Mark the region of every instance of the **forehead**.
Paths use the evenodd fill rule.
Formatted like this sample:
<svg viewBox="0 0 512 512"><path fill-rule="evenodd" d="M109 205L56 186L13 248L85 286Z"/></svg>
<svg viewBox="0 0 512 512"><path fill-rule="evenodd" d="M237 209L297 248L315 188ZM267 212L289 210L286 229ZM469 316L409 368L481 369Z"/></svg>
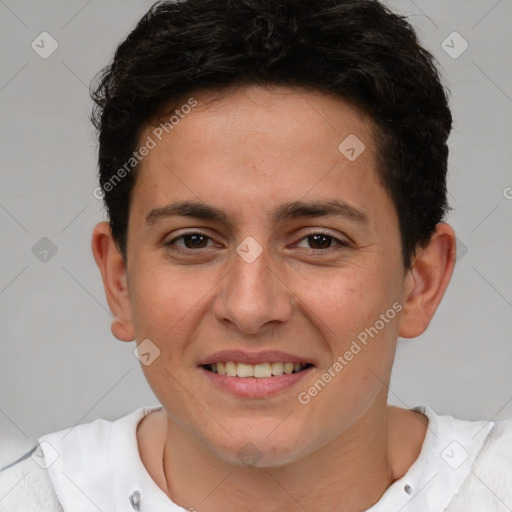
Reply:
<svg viewBox="0 0 512 512"><path fill-rule="evenodd" d="M171 199L190 199L227 205L241 213L245 204L256 208L272 202L276 204L301 198L331 199L338 193L349 195L361 205L375 198L376 191L386 196L376 175L376 160L373 122L360 111L342 100L321 92L289 87L244 86L226 93L207 92L197 93L173 103L172 109L160 116L160 122L173 121L167 130L161 130L162 124L154 122L143 130L140 139L141 145L150 139L156 143L140 163L134 193L138 199L134 206L142 214L157 206L168 204ZM182 106L196 103L191 109Z"/></svg>
<svg viewBox="0 0 512 512"><path fill-rule="evenodd" d="M284 156L291 152L306 152L316 159L323 148L329 146L331 150L338 150L339 143L349 134L359 135L372 157L375 125L365 113L340 98L318 91L295 87L249 85L217 91L203 91L193 95L195 106L190 110L187 105L192 96L173 102L173 106L161 115L158 122L146 128L147 133L171 120L174 124L170 130L176 141L180 134L183 138L198 135L190 141L198 147L213 142L220 148L236 146L237 153L256 155L255 149L260 155L265 149L276 150ZM172 144L170 133L163 133ZM262 140L266 141L265 147L258 144ZM319 149L314 151L314 145Z"/></svg>

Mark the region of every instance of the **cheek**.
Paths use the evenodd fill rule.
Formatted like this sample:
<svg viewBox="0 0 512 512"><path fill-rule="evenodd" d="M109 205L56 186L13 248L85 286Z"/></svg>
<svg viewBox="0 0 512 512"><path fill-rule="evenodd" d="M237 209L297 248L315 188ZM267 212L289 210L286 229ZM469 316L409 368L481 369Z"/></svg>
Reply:
<svg viewBox="0 0 512 512"><path fill-rule="evenodd" d="M131 292L132 316L138 340L140 337L154 339L156 344L171 343L172 339L179 340L188 331L187 327L193 323L192 319L196 316L209 296L214 290L215 281L205 273L199 273L191 268L167 265L161 263L146 267L154 270L143 273L134 280L133 293Z"/></svg>
<svg viewBox="0 0 512 512"><path fill-rule="evenodd" d="M301 278L293 286L301 303L305 304L310 312L309 317L322 332L327 331L326 335L330 337L334 336L341 341L346 340L360 329L365 327L371 320L375 321L374 316L380 313L379 309L384 301L383 294L376 275L363 267L354 267L331 269Z"/></svg>
<svg viewBox="0 0 512 512"><path fill-rule="evenodd" d="M317 274L314 278L303 279L300 289L299 298L307 307L305 313L316 328L325 351L330 354L330 358L323 359L321 371L336 375L329 387L331 391L340 396L349 403L355 404L371 395L381 386L380 379L385 380L392 365L398 332L398 323L399 315L392 305L397 303L393 285L385 274L375 271L355 267L333 270L322 277ZM337 366L333 367L337 360Z"/></svg>

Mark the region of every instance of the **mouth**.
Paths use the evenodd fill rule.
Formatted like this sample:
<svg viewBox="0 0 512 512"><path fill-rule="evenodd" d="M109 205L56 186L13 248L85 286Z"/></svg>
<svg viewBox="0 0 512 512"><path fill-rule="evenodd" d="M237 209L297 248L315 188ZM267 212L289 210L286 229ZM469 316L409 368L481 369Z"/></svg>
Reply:
<svg viewBox="0 0 512 512"><path fill-rule="evenodd" d="M311 363L283 362L267 362L256 364L250 364L232 361L218 361L220 362L209 364L199 365L209 372L223 376L241 378L250 378L263 379L285 375L289 375L299 373L313 366Z"/></svg>

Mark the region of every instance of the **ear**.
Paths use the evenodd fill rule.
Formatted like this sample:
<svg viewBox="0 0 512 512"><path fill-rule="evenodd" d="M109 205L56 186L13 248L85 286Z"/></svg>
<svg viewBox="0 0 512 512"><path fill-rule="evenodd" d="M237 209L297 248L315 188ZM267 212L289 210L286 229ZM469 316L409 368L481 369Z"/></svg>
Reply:
<svg viewBox="0 0 512 512"><path fill-rule="evenodd" d="M95 226L92 237L91 246L95 261L100 270L106 294L107 301L114 318L111 328L112 334L118 339L122 341L132 341L135 339L133 327L131 319L131 311L128 291L126 269L125 263L112 236L110 226L108 222L101 222Z"/></svg>
<svg viewBox="0 0 512 512"><path fill-rule="evenodd" d="M443 296L451 278L455 264L456 256L456 245L454 229L446 223L439 223L427 246L423 248L418 248L411 268L407 273L405 280L405 292L404 305L399 327L399 336L406 338L417 337L426 330Z"/></svg>

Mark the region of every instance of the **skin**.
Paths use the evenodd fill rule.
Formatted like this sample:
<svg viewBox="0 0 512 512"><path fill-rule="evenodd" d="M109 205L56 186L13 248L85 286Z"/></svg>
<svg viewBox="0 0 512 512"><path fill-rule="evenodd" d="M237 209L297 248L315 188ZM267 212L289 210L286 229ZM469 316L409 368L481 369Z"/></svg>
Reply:
<svg viewBox="0 0 512 512"><path fill-rule="evenodd" d="M392 482L404 475L420 453L428 421L421 413L387 405L387 393L398 336L412 338L424 332L442 299L455 265L455 236L452 227L440 222L427 247L417 250L411 270L403 269L398 220L392 201L378 179L372 121L342 100L314 91L281 87L244 86L221 95L205 92L194 95L199 104L143 158L135 186L129 215L127 265L123 261L105 221L95 227L91 247L103 279L108 303L114 317L112 334L123 341L151 339L161 353L149 366L141 365L147 380L164 409L142 419L136 432L141 458L153 480L177 504L200 511L253 510L252 504L265 511L361 511L376 503ZM275 349L305 357L316 366L298 385L265 399L236 398L214 387L198 368L199 360L217 351L231 348L252 351ZM306 406L298 402L296 395L312 386L351 345L356 336L377 321L396 302L403 308ZM363 212L369 220L365 225L341 216L303 217L275 221L270 213L283 202L340 199ZM200 201L224 210L230 223L178 216L147 225L144 220L151 210L179 200ZM356 134L367 148L355 161L349 161L337 148L349 134ZM238 255L235 248L249 235L259 242L263 253L250 264ZM236 455L249 442L261 456L253 466L244 465ZM200 247L180 237L185 230L207 235ZM317 243L310 237L321 229L332 236ZM148 125L139 137L143 142L154 127ZM336 238L350 245L339 245Z"/></svg>

